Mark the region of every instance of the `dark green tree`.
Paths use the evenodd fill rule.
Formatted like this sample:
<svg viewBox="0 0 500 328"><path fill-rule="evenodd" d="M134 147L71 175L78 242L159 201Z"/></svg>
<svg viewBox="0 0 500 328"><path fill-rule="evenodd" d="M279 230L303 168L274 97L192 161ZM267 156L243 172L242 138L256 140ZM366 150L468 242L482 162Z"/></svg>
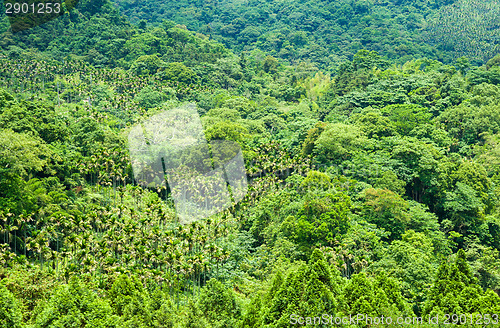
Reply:
<svg viewBox="0 0 500 328"><path fill-rule="evenodd" d="M15 298L13 294L4 286L0 284L0 328L18 328L22 327L22 312L18 302Z"/></svg>

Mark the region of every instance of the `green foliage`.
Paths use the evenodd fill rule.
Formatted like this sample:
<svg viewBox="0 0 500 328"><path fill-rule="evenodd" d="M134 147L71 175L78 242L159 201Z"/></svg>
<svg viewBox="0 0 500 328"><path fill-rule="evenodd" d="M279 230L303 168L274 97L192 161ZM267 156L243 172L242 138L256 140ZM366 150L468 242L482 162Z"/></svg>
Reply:
<svg viewBox="0 0 500 328"><path fill-rule="evenodd" d="M46 168L52 154L46 144L39 138L29 133L17 133L10 130L2 129L0 132L0 208L7 213L12 212L18 214L25 212L30 208L29 202L24 191L24 179L43 170Z"/></svg>
<svg viewBox="0 0 500 328"><path fill-rule="evenodd" d="M428 37L433 43L440 43L439 48L450 50L459 55L467 55L477 59L487 59L495 54L495 47L484 46L490 44L495 34L490 32L491 28L499 14L496 1L489 1L477 2L460 0L442 7L430 17L427 29ZM463 19L464 12L468 15L467 19ZM454 31L463 31L461 34ZM480 19L478 15L482 15Z"/></svg>
<svg viewBox="0 0 500 328"><path fill-rule="evenodd" d="M124 321L126 321L125 325L130 324L128 321L132 321L136 324L146 324L150 319L150 313L147 307L148 305L148 301L146 292L140 283L136 278L130 278L126 275L121 275L116 279L108 293L112 308L117 315L121 316ZM140 322L143 320L147 322Z"/></svg>
<svg viewBox="0 0 500 328"><path fill-rule="evenodd" d="M382 116L380 112L376 111L368 111L368 110L362 114L357 113L352 115L350 118L355 125L360 127L365 134L370 138L386 137L393 135L395 131L394 124L390 122L387 118Z"/></svg>
<svg viewBox="0 0 500 328"><path fill-rule="evenodd" d="M72 132L72 141L77 144L79 148L83 155L89 155L97 151L98 147L105 141L106 134L102 127L98 123L96 119L89 117L84 117L77 122L74 122L71 127Z"/></svg>
<svg viewBox="0 0 500 328"><path fill-rule="evenodd" d="M487 49L494 49L491 4L443 1L249 1L243 6L225 1L218 4L196 1L161 2L148 0L118 2L138 27L131 24L107 1L82 1L77 8L42 26L12 35L5 18L0 24L0 83L0 279L0 326L6 322L8 327L289 327L292 313L301 316L357 314L403 316L444 313L498 313L500 230L500 180L499 57L488 60ZM212 158L209 164L219 168L242 149L249 186L245 197L223 211L187 225L179 225L170 184L159 188L137 186L126 142L131 127L162 110L170 110L187 103L196 103ZM468 29L431 47L451 25L436 26L439 16L449 25L467 8L473 13L491 8L476 30ZM187 162L200 155L197 148L183 156ZM481 45L470 41L472 35L484 35ZM441 259L453 258L438 269ZM191 32L179 22L205 34ZM187 179L188 188L200 188Z"/></svg>
<svg viewBox="0 0 500 328"><path fill-rule="evenodd" d="M332 276L324 262L323 256L318 254L316 250L311 258L309 265L302 264L296 269L289 272L284 282L280 286L278 290L274 289L276 284L273 282L273 288L267 293L273 293L275 297L266 296L270 304L264 304L262 310L263 325L267 324L273 327L286 327L290 324L291 315L308 316L308 314L325 313L333 315L337 312L337 300L336 302L334 291L338 291L338 280L334 280Z"/></svg>
<svg viewBox="0 0 500 328"><path fill-rule="evenodd" d="M43 170L50 156L50 152L45 143L41 140L28 133L17 133L11 130L2 130L0 133L0 153L2 172L9 174L25 176L31 173Z"/></svg>
<svg viewBox="0 0 500 328"><path fill-rule="evenodd" d="M307 174L306 178L301 182L300 187L304 190L313 190L317 189L322 190L327 190L332 186L330 177L326 174L321 172L315 171L309 171Z"/></svg>
<svg viewBox="0 0 500 328"><path fill-rule="evenodd" d="M47 103L41 102L18 102L10 101L0 108L0 127L13 130L15 132L31 132L45 141L45 142L50 143L57 141L63 141L68 137L68 132L64 118L56 114L54 107ZM9 99L10 95L6 95L4 99Z"/></svg>
<svg viewBox="0 0 500 328"><path fill-rule="evenodd" d="M261 324L261 318L260 314L261 308L261 295L257 295L252 298L251 303L247 307L246 312L242 315L241 328L259 327ZM271 299L275 296L272 294Z"/></svg>
<svg viewBox="0 0 500 328"><path fill-rule="evenodd" d="M90 290L77 279L73 278L68 285L63 285L58 288L47 303L42 306L42 309L35 319L35 327L46 328L61 327L87 326L92 327L117 327L116 322L116 318L112 316L112 311L110 306L106 301L99 298L94 291Z"/></svg>
<svg viewBox="0 0 500 328"><path fill-rule="evenodd" d="M420 312L422 303L425 299L427 290L433 282L433 278L436 271L434 265L436 257L434 253L435 249L432 244L432 240L423 233L408 230L402 235L401 240L396 240L391 243L385 256L376 267L380 266L392 276L398 279L401 283L402 293L406 299L411 301L415 312Z"/></svg>
<svg viewBox="0 0 500 328"><path fill-rule="evenodd" d="M156 89L146 87L137 94L134 99L140 107L147 109L158 107L164 102L171 99L175 95L175 91L171 89L166 89L167 92L163 92L155 90Z"/></svg>
<svg viewBox="0 0 500 328"><path fill-rule="evenodd" d="M155 54L153 55L145 55L141 56L134 61L130 69L137 75L144 75L153 74L157 73L160 68L165 67L166 64Z"/></svg>
<svg viewBox="0 0 500 328"><path fill-rule="evenodd" d="M160 328L171 328L175 327L178 320L177 310L171 299L167 298L163 293L161 293L157 304L159 307L156 306L155 311L153 315L153 326Z"/></svg>
<svg viewBox="0 0 500 328"><path fill-rule="evenodd" d="M362 131L356 127L340 123L335 123L327 126L316 141L315 151L321 162L325 163L340 163L343 161L352 157L360 151L362 147L366 147L368 143L368 140Z"/></svg>
<svg viewBox="0 0 500 328"><path fill-rule="evenodd" d="M240 306L237 303L232 291L228 289L219 281L211 279L202 291L199 297L199 305L200 309L203 313L212 327L225 327L223 328L235 327L241 314Z"/></svg>
<svg viewBox="0 0 500 328"><path fill-rule="evenodd" d="M0 327L5 328L15 328L22 327L22 313L18 303L13 294L4 286L0 284Z"/></svg>
<svg viewBox="0 0 500 328"><path fill-rule="evenodd" d="M190 300L187 306L187 312L185 318L184 318L182 326L186 328L199 328L210 327L207 322L198 306L191 300Z"/></svg>
<svg viewBox="0 0 500 328"><path fill-rule="evenodd" d="M438 173L436 168L442 156L438 148L421 140L411 137L405 137L390 139L393 144L392 153L391 157L399 162L398 173L408 182L407 186L407 190L411 190L411 196L414 200L431 204L433 201L431 192L435 186L436 180Z"/></svg>
<svg viewBox="0 0 500 328"><path fill-rule="evenodd" d="M159 26L164 20L174 21L191 29L211 36L237 51L259 48L273 56L292 61L312 61L324 68L335 66L346 58L352 58L361 48L377 51L390 58L403 62L413 57L434 56L450 62L457 58L466 55L478 60L484 60L493 55L496 44L494 26L496 9L494 0L479 4L463 1L421 1L417 3L396 1L378 2L360 0L331 2L325 0L296 2L268 1L258 0L247 3L243 6L228 1L216 6L210 3L196 2L184 0L174 3L160 3L154 0L146 0L141 2L115 1L125 15L136 23L144 19ZM358 57L361 67L384 67L384 62L372 57L373 52L367 51ZM464 19L463 13L473 12L475 16ZM460 25L458 30L453 28Z"/></svg>
<svg viewBox="0 0 500 328"><path fill-rule="evenodd" d="M175 63L170 63L166 65L164 69L160 72L160 76L164 79L170 81L180 82L185 83L193 83L197 81L198 77L194 71L187 67L183 64L174 62Z"/></svg>
<svg viewBox="0 0 500 328"><path fill-rule="evenodd" d="M361 314L372 317L388 316L403 313L411 314L407 306L402 300L397 288L392 280L385 278L380 278L378 281L368 277L364 272L352 276L343 290L343 300L346 305L344 312L352 315ZM365 326L365 321L360 324ZM384 289L389 286L391 289ZM398 309L398 304L402 308ZM389 293L389 298L386 293Z"/></svg>
<svg viewBox="0 0 500 328"><path fill-rule="evenodd" d="M401 135L407 135L414 129L423 124L430 122L432 115L424 108L419 106L413 105L390 105L380 110L386 116L392 121L396 131Z"/></svg>
<svg viewBox="0 0 500 328"><path fill-rule="evenodd" d="M302 149L302 155L305 156L310 155L313 151L315 147L315 144L317 140L324 130L325 130L326 124L321 122L317 122L319 123L316 123L315 127L309 130L303 144Z"/></svg>
<svg viewBox="0 0 500 328"><path fill-rule="evenodd" d="M400 180L394 172L390 171L386 171L375 182L375 186L379 189L386 189L400 195L404 194L405 190L404 188L406 184L404 181Z"/></svg>
<svg viewBox="0 0 500 328"><path fill-rule="evenodd" d="M26 321L30 321L36 314L35 308L40 308L40 306L47 302L51 294L58 285L58 283L54 281L54 277L47 272L39 269L33 269L23 268L18 265L15 270L3 271L7 275L2 281L2 286L5 286L14 296L23 312L23 319Z"/></svg>
<svg viewBox="0 0 500 328"><path fill-rule="evenodd" d="M86 12L92 15L97 13L99 12L101 8L106 2L105 0L92 1L88 0L79 0L78 4L78 8L83 12Z"/></svg>
<svg viewBox="0 0 500 328"><path fill-rule="evenodd" d="M363 192L365 193L366 216L368 220L373 222L379 226L390 232L390 239L399 239L402 233L405 231L409 224L410 220L408 213L408 203L400 196L389 190L377 189L367 189Z"/></svg>
<svg viewBox="0 0 500 328"><path fill-rule="evenodd" d="M460 250L457 254L456 259L451 263L443 262L439 268L437 277L431 290L423 311L424 315L434 315L440 313L447 313L457 311L464 314L473 313L484 313L497 310L500 303L500 297L497 295L488 291L484 293L477 283L477 279L473 276L469 265L467 262L464 251Z"/></svg>
<svg viewBox="0 0 500 328"><path fill-rule="evenodd" d="M444 123L450 135L466 144L471 144L481 140L486 133L495 134L499 132L500 125L500 112L497 106L484 106L478 107L474 106L460 105L462 106L452 107L446 110L439 118L440 122Z"/></svg>
<svg viewBox="0 0 500 328"><path fill-rule="evenodd" d="M265 72L273 74L277 72L278 66L279 65L277 60L273 57L271 56L267 56L263 64L263 68Z"/></svg>
<svg viewBox="0 0 500 328"><path fill-rule="evenodd" d="M316 196L313 190L304 199L303 207L298 211L297 216L288 216L281 225L281 229L286 237L294 241L300 246L299 250L303 251L306 255L311 251L307 249L312 245L317 247L322 246L331 245L343 235L347 232L350 222L349 214L351 207L350 200L348 196L342 193L333 194L327 193L320 196Z"/></svg>

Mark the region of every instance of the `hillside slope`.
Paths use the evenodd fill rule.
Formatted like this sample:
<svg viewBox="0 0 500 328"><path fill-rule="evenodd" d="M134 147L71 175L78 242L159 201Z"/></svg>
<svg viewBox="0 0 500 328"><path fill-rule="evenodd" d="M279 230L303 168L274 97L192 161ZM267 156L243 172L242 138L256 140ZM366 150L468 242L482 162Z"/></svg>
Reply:
<svg viewBox="0 0 500 328"><path fill-rule="evenodd" d="M374 50L401 64L412 58L427 57L448 63L464 55L481 62L493 57L498 48L500 38L498 33L500 4L497 0L421 0L417 1L395 0L351 0L331 1L327 0L311 1L223 0L201 1L186 0L174 1L142 0L114 0L115 4L135 23L144 20L155 25L166 19L185 25L189 28L210 35L236 51L249 50L257 48L292 62L310 60L323 68L334 67L340 62L350 58L361 49Z"/></svg>
<svg viewBox="0 0 500 328"><path fill-rule="evenodd" d="M453 66L424 57L396 65L404 56L391 60L365 48L341 63L333 76L309 63L288 64L249 44L251 51L238 54L212 39L169 21L156 25L130 23L110 3L85 0L76 9L45 25L13 35L4 18L0 38L0 328L134 327L139 328L285 328L301 322L315 322L319 313L324 326L333 326L332 319L365 315L397 319L420 317L424 323L444 313L461 313L456 319L495 324L500 309L500 54L480 66L461 57ZM228 183L232 172L227 160L235 144L241 147L249 191L237 202L231 182L232 206L205 219L185 224L180 219L184 207L205 212L214 197L226 195L211 179L222 171ZM194 137L178 143L185 130L206 138L211 150L208 156L203 142L178 156L171 146L193 143ZM133 165L142 160L159 165L157 172L168 174L145 186L141 182L148 172ZM446 31L461 14L458 10L432 29ZM147 148L130 139L133 130L144 130ZM477 16L477 30L466 30L462 43L484 32ZM200 117L181 114L186 105L197 110ZM310 45L314 31L306 35L304 49ZM184 174L182 178L171 181L171 172ZM188 196L179 204L179 190ZM363 320L352 328L369 327ZM473 2L474 8L495 11ZM496 16L483 20L494 24ZM327 57L324 65L335 66ZM189 164L169 167L172 162Z"/></svg>

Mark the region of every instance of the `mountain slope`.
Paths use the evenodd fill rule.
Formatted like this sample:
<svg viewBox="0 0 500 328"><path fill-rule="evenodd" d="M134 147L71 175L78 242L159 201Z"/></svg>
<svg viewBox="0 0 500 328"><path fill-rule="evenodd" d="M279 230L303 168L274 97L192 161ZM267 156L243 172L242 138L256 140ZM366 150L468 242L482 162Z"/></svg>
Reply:
<svg viewBox="0 0 500 328"><path fill-rule="evenodd" d="M326 0L312 1L221 0L201 1L191 0L169 1L145 0L114 0L115 4L134 22L145 20L153 25L165 20L172 20L189 28L212 36L236 51L249 50L257 48L292 62L307 60L317 63L323 68L334 67L340 62L350 58L361 49L375 50L391 59L403 63L412 58L427 57L447 62L466 55L479 62L492 57L499 42L498 31L498 0L479 1L475 0L421 0L417 1L395 0L352 0L330 1ZM471 39L475 40L474 47L464 47L463 43L470 43ZM481 17L486 15L490 18L483 21L467 17ZM440 26L443 17L447 17L446 26ZM459 19L459 29L453 29Z"/></svg>

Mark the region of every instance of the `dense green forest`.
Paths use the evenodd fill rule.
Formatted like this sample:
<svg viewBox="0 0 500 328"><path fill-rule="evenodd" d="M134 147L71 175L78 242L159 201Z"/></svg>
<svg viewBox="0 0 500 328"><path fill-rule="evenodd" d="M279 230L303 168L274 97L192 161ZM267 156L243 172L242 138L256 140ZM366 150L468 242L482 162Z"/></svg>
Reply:
<svg viewBox="0 0 500 328"><path fill-rule="evenodd" d="M341 0L337 1L321 0L317 1L305 0L222 0L200 1L190 0L168 1L144 0L114 0L115 4L135 23L158 25L165 20L171 20L185 25L191 29L210 36L236 51L259 49L295 64L305 60L316 64L324 70L334 70L339 63L349 60L360 50L365 49L378 52L396 62L402 64L409 60L424 57L431 57L447 64L464 55L477 62L489 59L498 53L500 41L500 2L496 0Z"/></svg>
<svg viewBox="0 0 500 328"><path fill-rule="evenodd" d="M80 0L77 7L55 20L29 30L13 33L4 15L0 24L0 318L0 328L132 327L219 328L293 327L303 325L359 327L382 326L367 319L351 321L359 315L411 320L409 326L436 327L456 322L467 328L499 325L500 305L500 70L497 1L405 1L273 1L217 2L117 1L126 16L110 1ZM180 224L170 188L137 185L131 163L127 137L132 128L157 114L188 104L196 105L207 140L235 141L242 149L249 186L245 199L206 219L187 224ZM471 8L486 14L471 23L478 29L468 29L460 13ZM442 39L452 25L468 31ZM435 24L446 15L448 24ZM440 325L431 322L438 315Z"/></svg>

